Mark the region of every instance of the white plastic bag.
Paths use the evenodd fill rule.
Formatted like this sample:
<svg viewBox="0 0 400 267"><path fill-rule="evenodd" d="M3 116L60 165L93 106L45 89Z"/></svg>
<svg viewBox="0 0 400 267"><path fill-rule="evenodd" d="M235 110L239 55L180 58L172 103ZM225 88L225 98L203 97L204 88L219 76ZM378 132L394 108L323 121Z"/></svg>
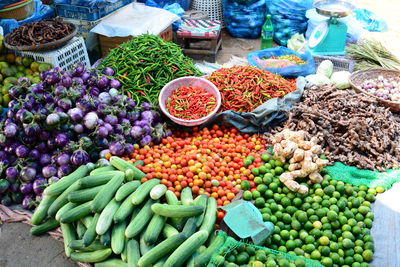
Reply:
<svg viewBox="0 0 400 267"><path fill-rule="evenodd" d="M322 85L331 84L331 80L329 78L322 74L313 74L305 77L305 78L307 81L309 83L313 85Z"/></svg>
<svg viewBox="0 0 400 267"><path fill-rule="evenodd" d="M131 36L135 37L139 35L147 33L149 34L158 35L170 25L174 22L180 19L177 15L163 9L146 6L143 4L137 3L133 3L128 5L113 15L105 19L93 28L91 32L103 35L109 37L124 37Z"/></svg>

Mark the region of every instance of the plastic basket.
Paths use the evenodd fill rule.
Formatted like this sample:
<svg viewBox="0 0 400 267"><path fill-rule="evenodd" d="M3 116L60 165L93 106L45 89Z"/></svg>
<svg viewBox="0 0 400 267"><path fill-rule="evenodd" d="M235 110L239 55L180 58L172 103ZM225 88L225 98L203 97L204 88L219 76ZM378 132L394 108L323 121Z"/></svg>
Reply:
<svg viewBox="0 0 400 267"><path fill-rule="evenodd" d="M315 64L317 66L324 60L328 60L332 61L333 65L333 70L336 71L347 71L352 72L354 68L354 61L344 56L327 56L313 55Z"/></svg>
<svg viewBox="0 0 400 267"><path fill-rule="evenodd" d="M213 20L220 20L223 26L223 16L222 1L220 0L192 0L191 8L192 10L201 11L205 12L208 16L208 19Z"/></svg>
<svg viewBox="0 0 400 267"><path fill-rule="evenodd" d="M78 20L91 21L95 21L104 17L118 9L132 2L129 0L120 0L116 2L111 4L110 4L103 8L98 8L94 7L94 8L82 6L73 5L65 4L57 4L56 9L57 15L64 18L68 18Z"/></svg>
<svg viewBox="0 0 400 267"><path fill-rule="evenodd" d="M69 70L73 65L79 62L84 63L86 67L90 67L90 63L88 55L84 41L82 37L74 37L71 41L64 46L60 48L54 50L43 52L17 52L17 54L21 56L33 58L36 62L45 62L50 64L55 67L58 66L65 70Z"/></svg>
<svg viewBox="0 0 400 267"><path fill-rule="evenodd" d="M19 5L14 5L0 9L0 18L5 19L14 19L18 21L23 20L29 17L34 13L35 9L35 4L34 0L28 0L26 1L22 1L16 4L18 4Z"/></svg>
<svg viewBox="0 0 400 267"><path fill-rule="evenodd" d="M159 104L162 112L169 118L176 123L180 125L187 126L197 126L207 121L215 115L220 107L221 103L221 96L219 91L215 85L209 81L203 78L195 77L183 77L174 80L168 83L164 86L160 92L159 97ZM182 86L197 86L203 88L207 91L213 94L216 98L217 104L215 110L205 117L195 120L183 120L175 117L169 114L166 108L165 102L169 96L173 91Z"/></svg>

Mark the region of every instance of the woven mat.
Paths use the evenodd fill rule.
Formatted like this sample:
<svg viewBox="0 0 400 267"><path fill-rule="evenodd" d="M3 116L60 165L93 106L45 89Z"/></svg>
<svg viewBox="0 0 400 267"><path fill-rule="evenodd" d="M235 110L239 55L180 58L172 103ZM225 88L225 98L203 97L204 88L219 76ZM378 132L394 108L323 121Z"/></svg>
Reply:
<svg viewBox="0 0 400 267"><path fill-rule="evenodd" d="M30 222L32 214L28 212L13 210L3 205L0 205L0 224L3 223L23 223L32 226ZM58 241L63 242L63 239L62 234L60 228L56 229L47 233L54 239ZM77 262L78 266L83 267L91 267L91 265L90 264Z"/></svg>

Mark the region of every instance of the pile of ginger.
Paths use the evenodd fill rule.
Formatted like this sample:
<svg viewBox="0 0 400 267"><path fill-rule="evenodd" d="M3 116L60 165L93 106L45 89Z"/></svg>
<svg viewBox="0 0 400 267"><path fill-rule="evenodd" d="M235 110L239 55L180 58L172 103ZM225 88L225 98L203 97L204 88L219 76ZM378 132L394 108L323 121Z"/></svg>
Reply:
<svg viewBox="0 0 400 267"><path fill-rule="evenodd" d="M322 151L321 146L317 144L317 139L315 136L307 141L306 131L293 131L285 128L284 130L272 136L270 140L273 146L274 157L278 159L283 163L287 162L290 164L288 170L290 171L280 174L280 181L292 191L303 194L308 192L308 187L295 181L296 178L303 178L308 177L309 179L308 184L320 183L323 179L319 172L330 162L328 160L319 158L319 156Z"/></svg>

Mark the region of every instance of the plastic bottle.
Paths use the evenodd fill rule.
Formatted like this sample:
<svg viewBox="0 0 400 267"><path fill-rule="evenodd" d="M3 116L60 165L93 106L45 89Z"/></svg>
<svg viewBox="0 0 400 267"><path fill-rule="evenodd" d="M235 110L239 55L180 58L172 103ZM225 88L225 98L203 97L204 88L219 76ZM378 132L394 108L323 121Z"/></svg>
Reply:
<svg viewBox="0 0 400 267"><path fill-rule="evenodd" d="M273 37L274 30L273 27L270 14L267 14L265 23L264 24L262 27L261 36L261 50L263 49L270 48L272 47Z"/></svg>

